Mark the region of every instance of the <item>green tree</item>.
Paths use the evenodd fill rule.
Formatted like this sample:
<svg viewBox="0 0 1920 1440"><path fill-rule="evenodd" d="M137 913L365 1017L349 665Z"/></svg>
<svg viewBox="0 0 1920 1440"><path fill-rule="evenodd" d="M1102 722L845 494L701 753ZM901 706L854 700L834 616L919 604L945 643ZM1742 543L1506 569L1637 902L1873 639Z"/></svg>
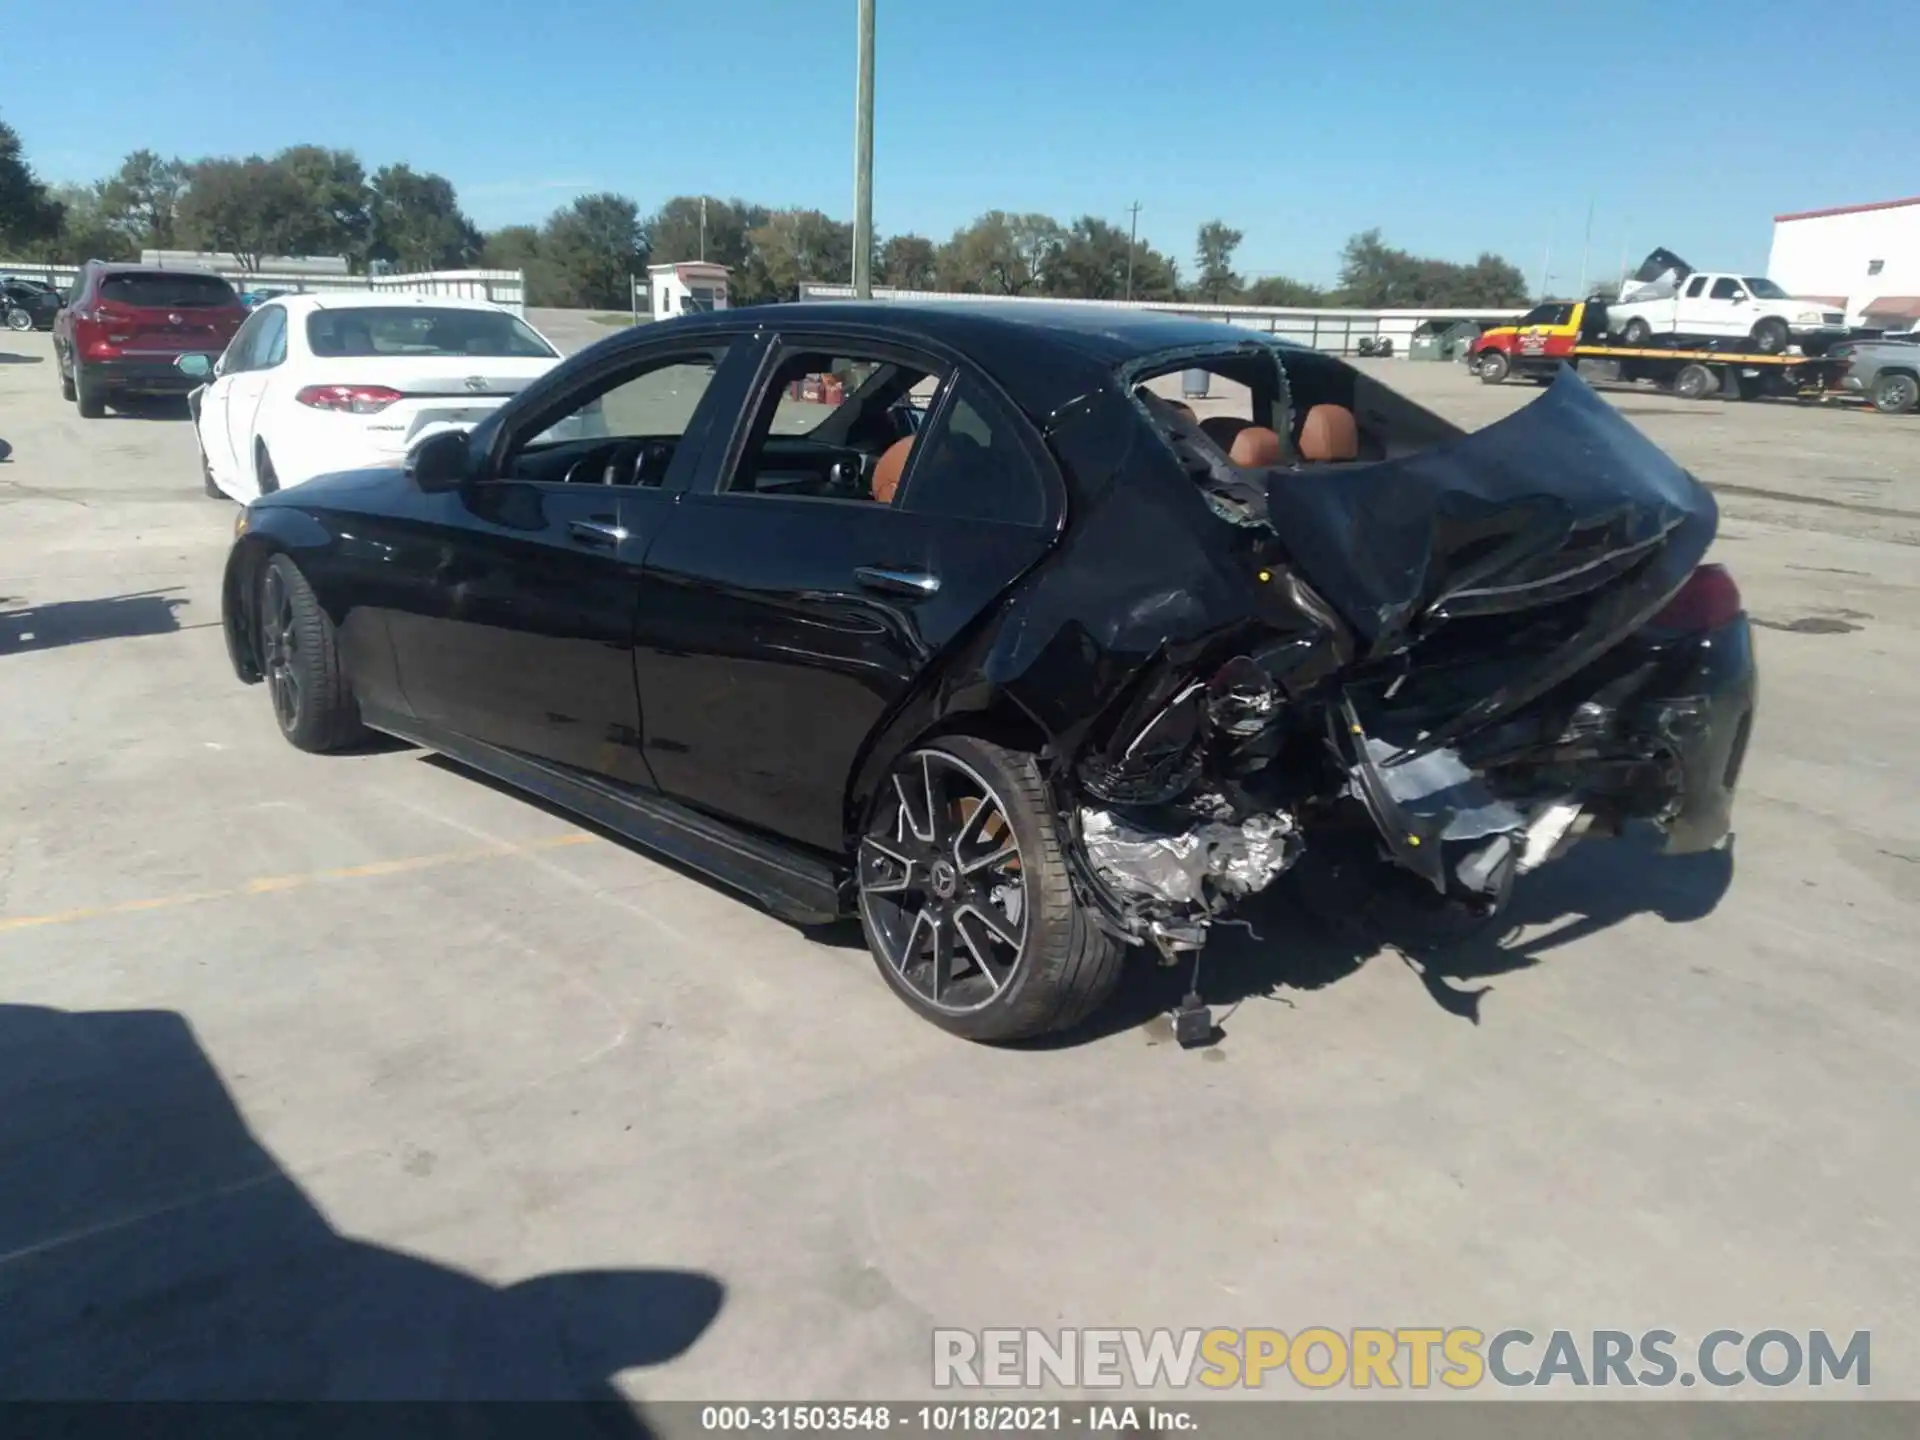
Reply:
<svg viewBox="0 0 1920 1440"><path fill-rule="evenodd" d="M453 184L441 175L414 171L404 164L384 166L372 179L367 207L368 256L407 272L469 266L480 252L483 238L459 206Z"/></svg>
<svg viewBox="0 0 1920 1440"><path fill-rule="evenodd" d="M771 211L765 223L749 232L750 254L746 266L745 303L796 299L802 283L847 283L851 277L853 248L852 226L810 208Z"/></svg>
<svg viewBox="0 0 1920 1440"><path fill-rule="evenodd" d="M300 199L286 223L286 254L345 256L362 267L367 255L369 193L362 164L352 152L302 144L283 150L269 163L281 170L298 192Z"/></svg>
<svg viewBox="0 0 1920 1440"><path fill-rule="evenodd" d="M1196 263L1199 271L1194 290L1197 297L1216 304L1230 302L1242 288L1241 277L1232 270L1233 256L1244 238L1243 232L1228 226L1221 220L1213 219L1199 227L1196 243Z"/></svg>
<svg viewBox="0 0 1920 1440"><path fill-rule="evenodd" d="M117 172L98 186L98 202L104 221L125 235L136 253L142 248L171 249L176 247L176 223L180 204L189 180L188 167L177 158L167 159L146 148L128 154Z"/></svg>
<svg viewBox="0 0 1920 1440"><path fill-rule="evenodd" d="M1337 303L1368 308L1420 308L1505 307L1523 303L1528 295L1521 271L1499 256L1484 252L1472 265L1420 257L1385 244L1377 227L1351 237L1343 250Z"/></svg>
<svg viewBox="0 0 1920 1440"><path fill-rule="evenodd" d="M0 120L0 241L9 249L24 247L58 235L63 212L26 160L19 136L9 125Z"/></svg>
<svg viewBox="0 0 1920 1440"><path fill-rule="evenodd" d="M1285 307L1321 307L1328 304L1328 297L1322 288L1283 276L1267 276L1254 281L1242 291L1241 300L1251 305Z"/></svg>
<svg viewBox="0 0 1920 1440"><path fill-rule="evenodd" d="M189 167L190 185L179 206L175 227L183 244L194 249L232 253L244 270L259 270L264 256L300 254L312 231L311 195L285 167L256 155L241 159L228 157L203 160Z"/></svg>
<svg viewBox="0 0 1920 1440"><path fill-rule="evenodd" d="M101 199L102 186L70 184L52 188L49 195L62 209L59 230L19 250L23 258L39 259L54 263L70 263L92 259L111 261L138 261L141 246L110 216Z"/></svg>
<svg viewBox="0 0 1920 1440"><path fill-rule="evenodd" d="M515 225L493 231L484 236L478 263L490 268L522 271L525 279L527 301L531 304L559 306L573 303L568 287L570 283L547 258L543 250L540 229L530 225Z"/></svg>
<svg viewBox="0 0 1920 1440"><path fill-rule="evenodd" d="M1128 293L1129 255L1132 262L1131 294L1136 300L1173 300L1179 297L1178 269L1174 261L1142 240L1130 245L1127 231L1099 217L1081 216L1073 222L1064 244L1048 267L1046 292L1063 297L1098 299L1123 299Z"/></svg>
<svg viewBox="0 0 1920 1440"><path fill-rule="evenodd" d="M727 201L716 197L676 196L666 202L646 223L652 264L681 263L704 260L738 271L747 266L751 248L749 232L766 224L770 213L765 207L736 198Z"/></svg>
<svg viewBox="0 0 1920 1440"><path fill-rule="evenodd" d="M936 266L942 288L972 293L1018 295L1039 292L1049 269L1067 239L1058 221L1040 213L1016 214L996 210L987 212L958 230L938 252Z"/></svg>
<svg viewBox="0 0 1920 1440"><path fill-rule="evenodd" d="M635 203L625 196L604 192L580 197L548 218L540 234L540 255L551 266L552 284L564 297L554 303L597 308L626 308L631 302L631 276L643 273L648 261L647 239Z"/></svg>
<svg viewBox="0 0 1920 1440"><path fill-rule="evenodd" d="M938 285L938 257L935 245L927 237L908 233L889 237L880 248L879 260L875 268L880 283L890 287L913 290L932 290Z"/></svg>

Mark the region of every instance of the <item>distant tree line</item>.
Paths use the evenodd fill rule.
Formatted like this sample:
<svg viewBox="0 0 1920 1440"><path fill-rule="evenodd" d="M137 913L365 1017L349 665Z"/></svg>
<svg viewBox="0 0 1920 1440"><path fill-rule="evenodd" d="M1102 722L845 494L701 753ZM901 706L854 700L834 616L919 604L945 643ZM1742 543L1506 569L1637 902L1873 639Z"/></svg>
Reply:
<svg viewBox="0 0 1920 1440"><path fill-rule="evenodd" d="M453 184L443 176L392 163L369 173L355 153L314 145L293 146L272 156L167 158L145 148L128 155L115 173L91 185L44 186L25 162L17 135L0 121L0 256L53 261L136 259L143 248L231 252L248 269L275 255L340 255L358 272L379 263L400 271L481 265L525 271L532 304L625 309L631 277L650 264L704 259L730 267L733 304L795 299L806 282L847 283L853 266L853 226L810 208L774 208L738 198L676 196L649 214L628 197L608 192L583 196L554 211L543 223L481 232L461 209ZM940 241L909 232L876 239L872 271L879 285L969 293L1301 306L1511 306L1528 299L1519 269L1493 253L1466 264L1419 257L1386 245L1377 229L1354 236L1343 250L1339 283L1327 289L1277 275L1246 279L1234 267L1244 233L1215 218L1198 228L1190 281L1176 260L1107 219L1085 214L1065 223L1045 214L992 210Z"/></svg>

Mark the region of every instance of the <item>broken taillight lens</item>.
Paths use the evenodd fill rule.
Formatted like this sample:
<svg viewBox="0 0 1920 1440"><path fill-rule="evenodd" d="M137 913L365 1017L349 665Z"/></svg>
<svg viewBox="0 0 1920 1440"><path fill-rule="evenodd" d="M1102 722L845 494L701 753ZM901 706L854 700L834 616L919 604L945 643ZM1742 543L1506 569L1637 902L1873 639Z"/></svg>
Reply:
<svg viewBox="0 0 1920 1440"><path fill-rule="evenodd" d="M1662 611L1649 622L1652 626L1669 630L1692 632L1714 629L1734 619L1742 612L1743 604L1737 585L1726 568L1718 564L1704 564L1695 569L1687 581Z"/></svg>

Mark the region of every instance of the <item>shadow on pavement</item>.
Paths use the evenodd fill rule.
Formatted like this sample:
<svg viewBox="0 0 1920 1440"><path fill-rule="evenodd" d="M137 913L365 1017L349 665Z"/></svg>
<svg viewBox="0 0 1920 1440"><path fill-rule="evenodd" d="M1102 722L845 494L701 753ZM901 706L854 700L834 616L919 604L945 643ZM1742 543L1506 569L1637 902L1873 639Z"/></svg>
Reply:
<svg viewBox="0 0 1920 1440"><path fill-rule="evenodd" d="M24 355L8 352L0 352L0 365L31 364L38 364L43 363L45 357L29 355Z"/></svg>
<svg viewBox="0 0 1920 1440"><path fill-rule="evenodd" d="M504 1286L338 1233L249 1130L186 1021L174 1012L72 1012L0 1005L0 1399L582 1401L598 1404L547 1408L541 1434L652 1435L642 1411L621 1398L610 1378L621 1369L660 1363L688 1349L720 1311L725 1291L714 1277L686 1271L617 1271L550 1274ZM436 1414L428 1432L473 1434L475 1411L456 1405Z"/></svg>
<svg viewBox="0 0 1920 1440"><path fill-rule="evenodd" d="M175 597L175 590L162 590L88 600L57 602L40 606L24 606L7 596L0 599L0 607L0 654L49 649L99 640L171 633L181 628L174 611L190 602Z"/></svg>
<svg viewBox="0 0 1920 1440"><path fill-rule="evenodd" d="M1731 885L1735 864L1732 839L1720 850L1680 856L1662 856L1651 837L1631 831L1618 839L1592 839L1516 882L1509 908L1490 928L1435 914L1428 887L1403 872L1320 863L1311 851L1269 892L1254 897L1237 912L1252 927L1220 926L1203 954L1199 989L1224 1029L1231 1021L1220 1012L1252 999L1285 999L1285 991L1314 991L1345 979L1383 951L1397 954L1415 971L1440 1009L1478 1024L1480 1000L1492 986L1473 983L1534 966L1553 952L1636 916L1654 915L1670 924L1688 924L1712 913ZM1191 960L1165 969L1142 957L1131 966L1114 1001L1080 1030L1058 1037L1055 1046L1082 1043L1144 1024L1157 1023L1180 1002L1192 976ZM1382 891L1382 876L1407 884Z"/></svg>
<svg viewBox="0 0 1920 1440"><path fill-rule="evenodd" d="M191 415L185 395L125 395L112 397L107 400L107 418L129 420L191 420Z"/></svg>

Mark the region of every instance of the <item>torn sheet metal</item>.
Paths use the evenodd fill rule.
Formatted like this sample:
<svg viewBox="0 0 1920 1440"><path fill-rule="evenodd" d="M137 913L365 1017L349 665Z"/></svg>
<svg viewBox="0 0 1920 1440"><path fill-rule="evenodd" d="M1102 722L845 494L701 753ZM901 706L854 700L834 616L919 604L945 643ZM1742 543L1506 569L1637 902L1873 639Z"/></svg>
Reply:
<svg viewBox="0 0 1920 1440"><path fill-rule="evenodd" d="M1204 821L1183 831L1164 833L1136 826L1107 810L1088 807L1080 811L1083 842L1092 869L1117 892L1179 906L1208 906L1207 881L1224 894L1238 897L1264 888L1297 858L1301 842L1291 817L1279 814L1258 814L1239 821L1220 819Z"/></svg>

